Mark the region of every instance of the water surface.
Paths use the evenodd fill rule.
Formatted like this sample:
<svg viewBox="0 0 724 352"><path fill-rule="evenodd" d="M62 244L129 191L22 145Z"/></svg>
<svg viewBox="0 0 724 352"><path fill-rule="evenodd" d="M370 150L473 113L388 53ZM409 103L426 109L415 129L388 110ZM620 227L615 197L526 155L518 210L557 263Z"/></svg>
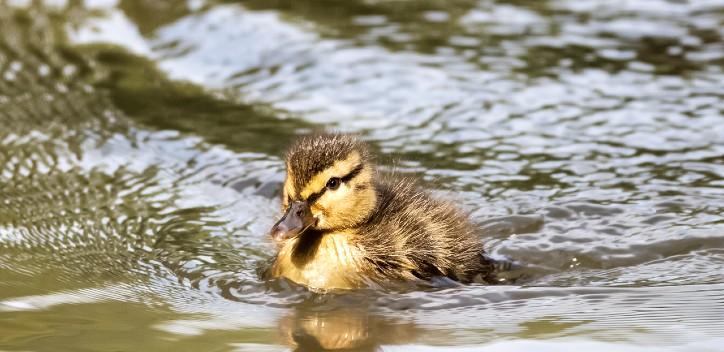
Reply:
<svg viewBox="0 0 724 352"><path fill-rule="evenodd" d="M724 344L724 29L724 1L417 1L50 1L33 3L14 0L0 5L0 351L214 350L229 351L352 349L459 351L540 350L716 351ZM258 273L274 252L266 233L279 215L278 194L284 175L280 155L297 134L333 130L355 132L371 143L383 168L418 175L432 191L457 200L472 216L491 255L520 263L517 269L502 273L500 285L316 294L285 281L261 282Z"/></svg>

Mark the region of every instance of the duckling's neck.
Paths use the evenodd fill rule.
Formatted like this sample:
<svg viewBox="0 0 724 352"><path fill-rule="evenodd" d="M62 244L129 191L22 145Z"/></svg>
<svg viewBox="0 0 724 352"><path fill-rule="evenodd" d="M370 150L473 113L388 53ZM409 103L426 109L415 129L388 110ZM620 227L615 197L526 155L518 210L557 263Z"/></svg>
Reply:
<svg viewBox="0 0 724 352"><path fill-rule="evenodd" d="M362 278L359 274L362 269L363 250L352 241L356 234L350 230L330 232L308 231L297 238L288 241L284 243L278 253L277 258L271 269L271 273L273 277L283 276L293 281L313 288L328 289L345 289L358 288L362 286Z"/></svg>

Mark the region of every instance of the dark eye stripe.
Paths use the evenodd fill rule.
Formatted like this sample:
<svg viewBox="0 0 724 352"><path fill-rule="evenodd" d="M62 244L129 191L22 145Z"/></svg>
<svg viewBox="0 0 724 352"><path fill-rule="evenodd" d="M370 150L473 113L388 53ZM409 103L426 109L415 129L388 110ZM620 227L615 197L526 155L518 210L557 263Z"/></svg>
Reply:
<svg viewBox="0 0 724 352"><path fill-rule="evenodd" d="M362 171L363 167L363 165L361 164L359 164L349 173L341 178L342 183L343 182L347 182L354 178L355 177Z"/></svg>
<svg viewBox="0 0 724 352"><path fill-rule="evenodd" d="M359 163L352 171L339 179L343 182L347 182L351 180L359 174L363 170L363 165ZM307 198L307 202L310 206L324 194L327 189L326 187L318 192L312 194Z"/></svg>
<svg viewBox="0 0 724 352"><path fill-rule="evenodd" d="M310 206L318 199L323 195L326 190L326 187L320 191L312 194L307 198L307 202Z"/></svg>

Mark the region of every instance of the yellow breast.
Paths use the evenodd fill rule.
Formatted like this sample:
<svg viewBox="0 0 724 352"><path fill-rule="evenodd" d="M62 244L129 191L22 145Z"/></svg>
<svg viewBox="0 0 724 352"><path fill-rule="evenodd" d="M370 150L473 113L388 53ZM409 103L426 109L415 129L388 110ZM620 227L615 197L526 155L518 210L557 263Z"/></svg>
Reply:
<svg viewBox="0 0 724 352"><path fill-rule="evenodd" d="M347 289L358 288L362 286L362 260L365 250L350 242L353 234L340 232L322 234L320 239L311 246L302 248L299 244L300 239L296 238L286 242L280 250L271 270L272 277L285 277L293 281L313 288L324 289Z"/></svg>

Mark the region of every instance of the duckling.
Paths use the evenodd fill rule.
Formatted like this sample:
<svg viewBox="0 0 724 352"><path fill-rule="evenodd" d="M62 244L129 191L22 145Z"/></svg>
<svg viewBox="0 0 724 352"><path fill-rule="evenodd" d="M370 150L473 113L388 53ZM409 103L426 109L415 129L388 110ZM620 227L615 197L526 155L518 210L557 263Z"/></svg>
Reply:
<svg viewBox="0 0 724 352"><path fill-rule="evenodd" d="M482 242L477 238L475 228L464 213L450 202L434 197L418 187L408 178L384 179L378 176L369 147L355 136L342 134L323 134L299 138L290 148L285 157L286 175L282 192L283 217L271 228L270 234L277 247L277 254L265 275L269 278L283 277L316 290L348 289L383 286L391 282L429 280L443 276L462 283L479 282L491 282L494 264L485 254Z"/></svg>

